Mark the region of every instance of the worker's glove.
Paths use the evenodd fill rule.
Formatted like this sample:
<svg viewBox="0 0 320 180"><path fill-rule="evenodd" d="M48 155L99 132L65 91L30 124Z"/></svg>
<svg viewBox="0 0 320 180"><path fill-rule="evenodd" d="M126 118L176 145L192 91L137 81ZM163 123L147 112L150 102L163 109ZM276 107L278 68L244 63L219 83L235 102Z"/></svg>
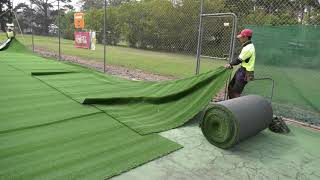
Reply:
<svg viewBox="0 0 320 180"><path fill-rule="evenodd" d="M226 64L224 67L228 69L232 69L233 68L230 64Z"/></svg>

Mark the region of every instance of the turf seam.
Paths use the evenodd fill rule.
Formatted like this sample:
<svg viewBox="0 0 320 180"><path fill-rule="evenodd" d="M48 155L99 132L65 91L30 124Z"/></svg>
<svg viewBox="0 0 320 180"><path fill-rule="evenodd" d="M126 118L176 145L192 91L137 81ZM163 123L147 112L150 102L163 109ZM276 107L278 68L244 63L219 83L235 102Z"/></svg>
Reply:
<svg viewBox="0 0 320 180"><path fill-rule="evenodd" d="M89 106L93 107L98 110L100 111L96 113L104 113L110 117L114 119L121 124L138 134L142 135L144 135L140 133L136 130L131 127L120 121L116 118L114 117L110 114L94 105L90 104ZM63 95L79 104L84 105L65 93L51 85L40 79L36 76L32 76L32 78L39 80L41 82L51 88L57 91ZM23 71L23 70L9 64L7 64L11 67L15 69L24 73L25 74L29 75L29 74ZM0 133L1 135L1 131ZM151 134L150 132L149 134Z"/></svg>
<svg viewBox="0 0 320 180"><path fill-rule="evenodd" d="M80 103L74 99L70 96L61 91L53 86L52 86L44 81L38 78L36 77L38 76L31 76L31 77L40 81L41 82L54 90L58 91L59 92L63 95L79 104L82 104ZM14 66L6 63L7 65L17 70L22 72L27 75L29 76L31 75L27 73L21 69Z"/></svg>
<svg viewBox="0 0 320 180"><path fill-rule="evenodd" d="M94 107L99 110L103 113L107 115L115 120L126 127L138 134L144 136L142 135L146 135L147 134L142 134L140 133L136 130L129 126L123 122L122 122L115 117L104 110L103 110L98 107L94 105L91 105ZM155 133L151 133L149 134L153 134Z"/></svg>
<svg viewBox="0 0 320 180"><path fill-rule="evenodd" d="M0 131L0 134L4 134L18 131L30 129L41 127L49 126L55 124L57 124L73 120L74 119L81 118L94 115L101 113L104 113L102 112L97 112L93 113L83 115L77 116L76 116L69 118L65 119L52 122L46 123L30 126L20 128L12 129L8 130Z"/></svg>
<svg viewBox="0 0 320 180"><path fill-rule="evenodd" d="M136 132L136 133L142 135L139 132L131 127L120 121L116 118L111 115L105 111L92 104L88 105L90 106L100 111L99 112L99 113L103 113L114 119L121 124L133 131ZM32 77L38 80L51 88L52 88L65 96L79 104L83 105L85 105L77 101L73 98L60 90L51 85L40 79L35 76Z"/></svg>

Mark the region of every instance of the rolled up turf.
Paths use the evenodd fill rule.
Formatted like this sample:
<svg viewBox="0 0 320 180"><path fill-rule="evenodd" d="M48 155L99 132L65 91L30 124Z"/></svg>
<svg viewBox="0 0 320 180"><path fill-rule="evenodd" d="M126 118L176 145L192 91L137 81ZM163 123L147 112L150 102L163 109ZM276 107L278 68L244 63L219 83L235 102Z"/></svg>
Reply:
<svg viewBox="0 0 320 180"><path fill-rule="evenodd" d="M203 118L200 125L204 135L210 143L218 147L225 149L229 148L238 143L246 139L255 135L268 127L272 120L273 114L272 107L269 101L268 101L262 97L254 95L246 96L209 105L204 113Z"/></svg>
<svg viewBox="0 0 320 180"><path fill-rule="evenodd" d="M0 45L0 51L6 50L9 46L12 40L11 38L7 39L6 41L1 44Z"/></svg>

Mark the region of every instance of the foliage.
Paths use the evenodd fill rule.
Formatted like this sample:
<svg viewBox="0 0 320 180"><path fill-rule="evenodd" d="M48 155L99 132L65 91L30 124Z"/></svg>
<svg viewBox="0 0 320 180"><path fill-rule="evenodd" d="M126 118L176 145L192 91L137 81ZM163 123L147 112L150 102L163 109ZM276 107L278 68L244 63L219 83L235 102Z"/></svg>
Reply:
<svg viewBox="0 0 320 180"><path fill-rule="evenodd" d="M75 32L74 25L74 12L70 11L65 14L62 15L60 21L61 34L63 38L67 39L74 40L74 30ZM55 24L58 24L58 18L55 19Z"/></svg>
<svg viewBox="0 0 320 180"><path fill-rule="evenodd" d="M12 13L9 11L12 7L12 5L10 0L1 0L0 3L0 30L5 31L6 23L11 23L12 21Z"/></svg>
<svg viewBox="0 0 320 180"><path fill-rule="evenodd" d="M199 20L200 0L107 0L107 6L106 29L106 43L110 45L117 45L121 42L126 44L130 47L165 51L195 53L197 44L197 39ZM252 25L275 25L320 24L319 2L311 0L257 0L253 1L249 0L205 0L205 13L220 12L235 12L239 18L239 29L249 24ZM97 39L99 43L103 43L104 5L104 0L82 0L83 5L82 8L85 15L85 30L93 30L97 32ZM205 30L203 52L212 49L220 53L219 57L223 55L222 49L228 48L228 44L222 42L229 42L224 33L230 33L232 29L217 25L215 21L208 21L203 24L209 26ZM53 23L58 24L56 16L57 12L52 9L52 5L37 4L41 0L30 0L36 4L36 19L41 20L36 23L38 34L46 34L48 24ZM62 16L61 21L61 26L63 37L69 39L73 39L73 12L61 11ZM41 10L45 8L51 9L47 15ZM63 0L67 2L70 0Z"/></svg>

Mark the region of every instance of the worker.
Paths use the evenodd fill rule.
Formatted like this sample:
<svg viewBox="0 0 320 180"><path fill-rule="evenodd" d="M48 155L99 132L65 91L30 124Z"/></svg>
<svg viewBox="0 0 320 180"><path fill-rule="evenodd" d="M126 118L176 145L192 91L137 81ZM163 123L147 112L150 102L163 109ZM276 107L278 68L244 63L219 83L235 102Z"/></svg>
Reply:
<svg viewBox="0 0 320 180"><path fill-rule="evenodd" d="M8 27L7 28L6 34L8 39L14 39L15 35L15 32L13 30L13 24L11 25L10 23L9 25L7 24Z"/></svg>
<svg viewBox="0 0 320 180"><path fill-rule="evenodd" d="M255 52L255 48L251 40L253 33L253 31L249 29L244 29L237 37L242 45L242 49L240 55L229 63L225 65L225 68L232 69L234 65L235 66L241 64L240 68L237 70L234 76L230 82L228 86L228 95L229 99L240 97L240 96L248 82L254 79L254 73L255 59L256 55Z"/></svg>

